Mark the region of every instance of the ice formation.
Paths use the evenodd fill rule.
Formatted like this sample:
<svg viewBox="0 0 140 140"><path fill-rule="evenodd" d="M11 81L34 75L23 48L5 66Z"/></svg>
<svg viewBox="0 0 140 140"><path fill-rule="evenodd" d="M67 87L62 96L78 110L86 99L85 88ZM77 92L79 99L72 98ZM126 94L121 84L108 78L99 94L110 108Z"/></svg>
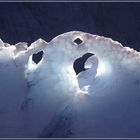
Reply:
<svg viewBox="0 0 140 140"><path fill-rule="evenodd" d="M24 42L13 45L8 44L0 40L0 122L0 137L80 137L140 137L139 131L140 127L139 123L140 119L140 113L139 109L140 101L140 53L128 47L124 47L119 43L108 38L77 31L73 31L57 36L48 43L41 39L37 40L28 47ZM85 67L88 69L76 75L73 66L74 60L88 52L96 55L90 57L85 63ZM43 51L43 56L40 62L36 65L32 60L32 55L40 51ZM76 43L77 38L81 39L81 43Z"/></svg>

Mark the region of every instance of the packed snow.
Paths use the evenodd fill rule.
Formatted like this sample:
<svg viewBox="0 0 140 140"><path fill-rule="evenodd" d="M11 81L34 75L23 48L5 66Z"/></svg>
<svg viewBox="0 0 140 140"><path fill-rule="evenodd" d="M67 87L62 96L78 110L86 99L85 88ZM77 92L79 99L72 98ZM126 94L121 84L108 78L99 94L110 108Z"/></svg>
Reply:
<svg viewBox="0 0 140 140"><path fill-rule="evenodd" d="M0 120L0 137L9 138L13 138L17 137L21 138L48 137L54 138L59 137L64 138L68 137L72 138L103 137L115 137L119 138L126 137L140 137L140 107L140 57L140 53L128 47L124 47L118 42L108 38L77 31L72 31L60 35L54 38L49 42L39 39L31 44L29 47L24 41L14 45L11 45L0 40ZM73 64L76 59L87 53L95 54L87 59L85 66L86 70L81 72L77 76L73 68ZM38 64L34 63L32 59L33 54L40 52L38 51L43 51L43 56L41 60ZM76 39L80 39L81 43L76 43Z"/></svg>

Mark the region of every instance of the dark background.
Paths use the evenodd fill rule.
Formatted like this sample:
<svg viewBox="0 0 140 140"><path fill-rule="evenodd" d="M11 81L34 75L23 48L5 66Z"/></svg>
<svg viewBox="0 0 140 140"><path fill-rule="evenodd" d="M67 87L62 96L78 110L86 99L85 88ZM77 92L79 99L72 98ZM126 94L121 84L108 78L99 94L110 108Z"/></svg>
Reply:
<svg viewBox="0 0 140 140"><path fill-rule="evenodd" d="M28 42L29 46L33 42L39 38L49 41L56 36L65 32L76 30L88 32L93 34L102 35L106 37L110 37L114 40L118 41L125 46L129 46L137 50L140 50L140 3L126 2L128 3L106 2L74 2L57 2L59 3L53 2L26 2L28 3L22 2L14 2L12 3L0 3L0 37L3 41L8 43L13 44L20 42ZM77 60L76 65L76 71L79 72L83 66L83 63L89 55L85 55L82 59ZM40 60L42 53L37 54L39 55L34 55L33 59L36 63Z"/></svg>

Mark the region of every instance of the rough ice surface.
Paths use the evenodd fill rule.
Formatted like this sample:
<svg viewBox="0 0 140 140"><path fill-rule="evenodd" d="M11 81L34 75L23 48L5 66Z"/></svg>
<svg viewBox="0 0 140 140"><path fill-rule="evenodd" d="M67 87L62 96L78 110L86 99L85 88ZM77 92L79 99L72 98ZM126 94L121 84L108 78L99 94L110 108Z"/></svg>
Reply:
<svg viewBox="0 0 140 140"><path fill-rule="evenodd" d="M36 41L29 46L24 41L15 45L11 45L0 40L0 120L0 137L22 137L26 138L37 137L50 137L54 138L59 137L63 138L68 137L72 138L95 137L115 137L119 138L126 137L140 137L140 86L140 53L128 47L124 47L118 42L108 38L77 31L60 34L49 42L40 39ZM73 66L74 61L86 53L92 53L96 55L90 57L85 63L85 67L88 69L76 75ZM40 62L36 65L32 60L32 55L40 51L43 51L43 56ZM75 42L78 37L83 42L79 43Z"/></svg>

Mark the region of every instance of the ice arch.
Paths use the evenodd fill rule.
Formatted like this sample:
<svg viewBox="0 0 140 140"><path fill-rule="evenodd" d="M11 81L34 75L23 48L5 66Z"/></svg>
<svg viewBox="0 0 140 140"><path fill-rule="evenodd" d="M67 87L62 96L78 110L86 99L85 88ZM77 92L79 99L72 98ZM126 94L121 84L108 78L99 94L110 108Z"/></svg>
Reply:
<svg viewBox="0 0 140 140"><path fill-rule="evenodd" d="M19 43L15 45L11 45L0 41L0 77L0 104L1 102L0 110L1 114L0 119L0 137L82 137L139 137L139 128L140 115L139 110L140 74L139 70L140 66L140 56L138 52L128 47L124 47L119 43L108 38L77 31L73 31L57 36L48 43L40 39L35 42L28 47L26 43ZM87 61L85 65L91 67L87 71L81 72L77 77L73 69L73 62L78 58L87 52L95 54L95 57L90 57ZM43 51L44 53L42 60L37 64L33 63L31 56L39 51ZM78 37L82 42L76 42ZM94 66L97 69L93 69Z"/></svg>
<svg viewBox="0 0 140 140"><path fill-rule="evenodd" d="M52 40L44 51L44 60L39 65L42 70L41 65L45 66L48 63L50 67L48 70L52 68L51 72L55 70L55 77L58 73L58 77L54 81L61 81L59 86L54 83L52 88L51 80L46 77L46 81L44 87L49 84L49 90L52 89L52 91L46 91L42 94L47 95L46 98L52 98L48 101L38 92L37 91L37 87L33 88L33 90L30 95L38 102L36 105L34 114L42 113L47 117L41 119L35 118L34 122L39 119L40 121L36 125L42 128L46 125L46 127L40 136L43 137L98 137L109 137L111 132L111 136L128 136L129 134L134 135L135 131L138 131L138 128L132 131L130 126L133 125L138 127L136 119L139 118L138 112L139 108L134 108L138 111L134 112L132 108L137 105L137 98L139 98L139 94L140 86L135 82L139 80L139 71L135 71L139 68L139 53L131 49L125 48L119 43L111 39L90 34L81 32L70 32L59 36ZM86 52L94 53L97 56L89 58L89 62L86 63L86 65L91 65L92 68L87 71L81 73L77 78L78 78L81 90L80 89L77 81L76 76L72 68L72 64L75 59L80 56ZM75 44L71 45L73 38L77 36L82 39L82 43L80 43L76 48ZM130 114L125 117L126 111L124 110L128 110L128 106L132 109ZM51 114L49 108L43 108L47 106L53 108ZM135 119L131 122L127 121L133 116ZM49 57L49 53L50 54L55 51L56 52L53 56ZM44 70L44 72L41 70L43 74L50 75L46 74L47 66ZM87 93L85 94L79 94L75 97L75 93ZM113 111L112 118L110 118L110 113ZM81 84L81 77L85 78ZM55 129L62 125L62 129ZM122 127L122 120L124 123L124 127ZM112 127L118 131L113 131ZM135 96L134 97L133 92L136 92ZM54 116L53 120L51 122L52 116ZM39 129L35 131L42 132ZM110 120L114 122L110 124ZM54 94L57 99L57 102L55 97L54 99ZM44 120L45 120L46 124L44 125ZM94 67L98 69L92 69ZM67 117L67 120L63 119ZM130 105L130 100L132 102ZM103 112L108 112L107 114ZM39 106L42 104L42 107ZM86 120L86 123L83 122ZM56 58L56 54L58 55ZM54 64L50 64L50 62ZM55 116L54 111L56 114Z"/></svg>

